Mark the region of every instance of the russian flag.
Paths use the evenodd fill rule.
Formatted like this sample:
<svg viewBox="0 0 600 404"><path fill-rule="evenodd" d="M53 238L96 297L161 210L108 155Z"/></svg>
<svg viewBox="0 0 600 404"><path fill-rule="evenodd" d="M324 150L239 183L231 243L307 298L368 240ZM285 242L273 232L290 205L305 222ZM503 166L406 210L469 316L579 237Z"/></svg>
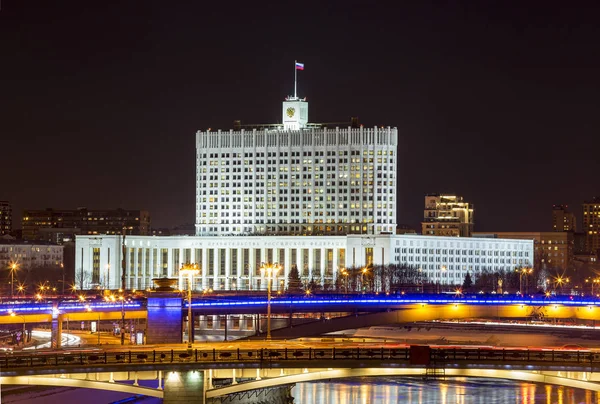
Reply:
<svg viewBox="0 0 600 404"><path fill-rule="evenodd" d="M304 63L302 63L296 62L295 64L296 70L304 70Z"/></svg>

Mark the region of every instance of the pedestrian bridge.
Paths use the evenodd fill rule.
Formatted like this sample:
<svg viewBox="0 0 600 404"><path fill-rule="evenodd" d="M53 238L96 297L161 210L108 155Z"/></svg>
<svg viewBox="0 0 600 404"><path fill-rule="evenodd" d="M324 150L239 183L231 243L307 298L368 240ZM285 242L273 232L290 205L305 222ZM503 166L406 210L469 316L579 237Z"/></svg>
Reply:
<svg viewBox="0 0 600 404"><path fill-rule="evenodd" d="M405 376L432 378L461 377L485 377L551 384L600 391L600 353L587 350L565 350L476 347L432 348L425 345L395 348L354 348L336 347L297 349L149 350L125 351L57 352L11 355L0 358L2 384L65 386L108 390L163 398L165 403L194 402L221 402L224 396L234 396L252 403L252 397L264 399L267 395L297 383L354 377Z"/></svg>

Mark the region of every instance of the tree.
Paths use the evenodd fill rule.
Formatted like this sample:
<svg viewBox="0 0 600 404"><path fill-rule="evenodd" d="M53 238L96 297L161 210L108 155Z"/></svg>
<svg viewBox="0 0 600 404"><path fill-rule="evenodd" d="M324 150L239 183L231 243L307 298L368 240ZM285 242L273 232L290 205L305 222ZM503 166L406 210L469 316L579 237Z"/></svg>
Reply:
<svg viewBox="0 0 600 404"><path fill-rule="evenodd" d="M90 288L91 284L90 279L91 281L91 278L88 273L84 272L81 268L81 270L76 271L75 278L75 284L78 290L86 290Z"/></svg>
<svg viewBox="0 0 600 404"><path fill-rule="evenodd" d="M468 271L464 279L462 287L463 291L469 291L472 286L473 286L473 282L472 280L469 272Z"/></svg>
<svg viewBox="0 0 600 404"><path fill-rule="evenodd" d="M301 282L297 265L292 265L290 271L288 275L288 293L301 293L302 288L302 284Z"/></svg>
<svg viewBox="0 0 600 404"><path fill-rule="evenodd" d="M312 293L321 290L320 278L315 278L314 274L313 276L310 280L307 285L307 290L311 292Z"/></svg>

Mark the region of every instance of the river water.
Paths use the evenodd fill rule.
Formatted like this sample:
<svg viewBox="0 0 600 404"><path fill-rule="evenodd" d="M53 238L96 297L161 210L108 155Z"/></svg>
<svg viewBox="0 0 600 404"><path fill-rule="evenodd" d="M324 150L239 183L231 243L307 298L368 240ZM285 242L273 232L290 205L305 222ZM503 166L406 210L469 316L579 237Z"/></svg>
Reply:
<svg viewBox="0 0 600 404"><path fill-rule="evenodd" d="M497 404L501 403L522 404L559 404L600 403L600 397L598 393L585 390L549 385L495 379L473 378L449 378L442 380L425 381L419 378L384 378L378 377L349 379L342 381L305 383L297 384L292 390L295 404L395 404L399 403L430 404ZM11 391L3 385L2 394L2 404L14 403L25 404L42 404L58 402L62 404L106 404L133 397L129 394L83 389L57 388L34 391L30 387L20 391ZM135 401L136 404L160 404L162 400L155 398L146 398Z"/></svg>
<svg viewBox="0 0 600 404"><path fill-rule="evenodd" d="M593 391L557 386L495 379L473 378L450 378L427 381L417 378L360 378L338 382L319 382L298 384L291 390L297 404L366 404L377 403L394 404L398 403L433 404L469 404L473 403L490 404L502 403L535 404L549 404L600 403L600 395Z"/></svg>

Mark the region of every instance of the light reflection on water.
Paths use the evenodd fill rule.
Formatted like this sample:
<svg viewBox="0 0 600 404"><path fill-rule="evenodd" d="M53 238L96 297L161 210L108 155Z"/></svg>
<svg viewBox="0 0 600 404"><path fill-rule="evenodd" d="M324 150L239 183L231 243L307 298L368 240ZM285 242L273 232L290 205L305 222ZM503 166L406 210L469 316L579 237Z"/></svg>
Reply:
<svg viewBox="0 0 600 404"><path fill-rule="evenodd" d="M572 404L576 403L595 404L600 403L600 394L587 390L558 386L495 379L473 378L448 378L444 380L434 380L426 381L416 378L402 378L357 378L344 381L303 383L298 384L291 390L296 404L364 404L377 403L396 404L403 403L426 404L494 404L499 403L534 404Z"/></svg>

